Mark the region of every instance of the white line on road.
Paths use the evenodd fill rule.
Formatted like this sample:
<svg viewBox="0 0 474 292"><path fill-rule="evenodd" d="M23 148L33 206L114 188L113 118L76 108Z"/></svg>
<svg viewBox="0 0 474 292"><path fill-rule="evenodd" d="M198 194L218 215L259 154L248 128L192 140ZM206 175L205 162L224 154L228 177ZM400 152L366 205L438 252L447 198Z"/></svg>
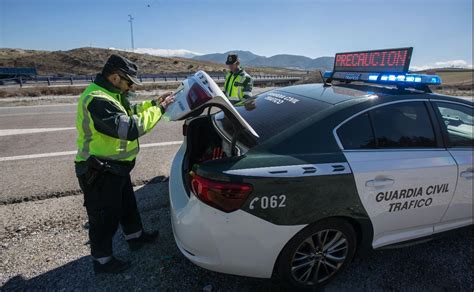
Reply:
<svg viewBox="0 0 474 292"><path fill-rule="evenodd" d="M14 135L27 134L40 133L47 132L60 131L77 129L74 127L66 127L64 128L41 128L21 129L4 129L0 130L0 136L7 136Z"/></svg>
<svg viewBox="0 0 474 292"><path fill-rule="evenodd" d="M28 159L44 158L49 157L67 156L71 155L75 155L78 151L65 151L63 152L58 152L46 153L36 154L24 155L5 157L0 157L0 162L7 161L23 160ZM158 147L165 146L178 145L182 144L182 141L170 141L168 142L151 143L145 144L141 144L140 146L141 148Z"/></svg>
<svg viewBox="0 0 474 292"><path fill-rule="evenodd" d="M0 111L4 109L10 109L35 108L40 107L38 108L47 107L47 108L54 107L61 107L72 106L77 107L77 103L65 103L61 104L34 105L16 106L4 106L6 107L0 106ZM15 100L13 97L11 101L30 101L26 99L24 100ZM5 101L5 99L2 99L2 101Z"/></svg>
<svg viewBox="0 0 474 292"><path fill-rule="evenodd" d="M154 143L140 144L140 148L158 147L163 146L179 145L182 144L183 141L172 141L168 142L162 142Z"/></svg>
<svg viewBox="0 0 474 292"><path fill-rule="evenodd" d="M29 112L10 114L4 114L0 115L0 117L9 117L22 116L29 115L27 116L36 115L42 115L44 116L52 114L76 114L76 112L68 111L57 111L55 112L43 112L33 113Z"/></svg>

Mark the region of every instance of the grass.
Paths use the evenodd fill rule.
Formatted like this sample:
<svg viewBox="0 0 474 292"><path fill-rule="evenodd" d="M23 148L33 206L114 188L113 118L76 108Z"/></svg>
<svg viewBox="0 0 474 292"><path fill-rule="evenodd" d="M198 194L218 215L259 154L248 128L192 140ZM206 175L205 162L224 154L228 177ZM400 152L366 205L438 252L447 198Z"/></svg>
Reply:
<svg viewBox="0 0 474 292"><path fill-rule="evenodd" d="M461 85L471 85L472 87L473 79L473 71L462 71L458 72L441 71L436 73L441 77L444 86Z"/></svg>
<svg viewBox="0 0 474 292"><path fill-rule="evenodd" d="M0 98L13 97L34 97L54 95L80 95L85 87L75 86L67 86L63 87L38 87L16 88L12 88L0 89Z"/></svg>

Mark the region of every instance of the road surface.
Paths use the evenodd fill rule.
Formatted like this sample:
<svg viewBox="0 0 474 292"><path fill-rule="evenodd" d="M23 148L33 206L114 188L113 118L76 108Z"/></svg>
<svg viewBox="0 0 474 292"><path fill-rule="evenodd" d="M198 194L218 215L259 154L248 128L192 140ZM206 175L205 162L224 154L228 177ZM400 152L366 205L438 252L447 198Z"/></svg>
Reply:
<svg viewBox="0 0 474 292"><path fill-rule="evenodd" d="M169 204L166 178L169 174L170 163L182 140L181 129L182 122L169 122L161 121L151 133L141 138L142 147L132 178L137 186L136 195L145 230L160 230L160 240L155 244L137 253L130 253L124 244L121 234L117 233L114 244L116 253L120 258L132 261L133 268L122 275L95 277L92 272L87 241L86 216L74 171L73 161L76 148L75 114L76 104L61 105L0 107L0 227L0 290L36 289L125 290L134 289L183 291L200 290L211 287L215 291L284 291L281 287L268 280L225 275L198 268L183 257L175 245L169 219ZM473 290L472 268L474 231L470 229L466 232L456 234L424 244L397 250L378 251L364 258L356 258L349 268L327 287L327 291L354 290Z"/></svg>
<svg viewBox="0 0 474 292"><path fill-rule="evenodd" d="M24 200L69 194L78 191L79 187L74 172L74 156L76 149L76 138L75 121L76 105L72 104L65 105L16 107L0 108L0 203L13 202ZM137 159L137 167L133 170L132 179L138 184L148 181L156 177L168 176L171 161L182 140L182 122L170 122L160 121L153 131L140 139L142 149Z"/></svg>

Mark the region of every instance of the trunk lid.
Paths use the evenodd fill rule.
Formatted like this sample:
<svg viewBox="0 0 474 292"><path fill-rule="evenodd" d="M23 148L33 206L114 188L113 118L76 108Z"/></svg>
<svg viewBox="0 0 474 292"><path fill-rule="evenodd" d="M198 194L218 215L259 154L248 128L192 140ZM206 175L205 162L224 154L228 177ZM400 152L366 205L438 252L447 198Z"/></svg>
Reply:
<svg viewBox="0 0 474 292"><path fill-rule="evenodd" d="M175 102L169 106L165 114L165 119L172 121L182 120L200 115L206 108L216 107L222 110L228 118L232 120L234 125L242 129L255 140L259 138L258 134L252 127L240 114L228 99L219 87L209 75L203 71L198 71L192 76L183 81L179 88L174 92L175 98Z"/></svg>

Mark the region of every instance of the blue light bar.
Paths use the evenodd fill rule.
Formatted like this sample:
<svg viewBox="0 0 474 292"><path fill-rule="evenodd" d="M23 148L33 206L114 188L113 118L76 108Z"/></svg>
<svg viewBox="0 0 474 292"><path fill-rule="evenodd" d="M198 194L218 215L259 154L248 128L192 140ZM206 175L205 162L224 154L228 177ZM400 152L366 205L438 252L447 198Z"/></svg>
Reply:
<svg viewBox="0 0 474 292"><path fill-rule="evenodd" d="M373 74L369 75L369 81L377 81L378 79L379 74Z"/></svg>
<svg viewBox="0 0 474 292"><path fill-rule="evenodd" d="M396 85L403 86L412 86L435 85L440 85L442 82L441 78L437 75L416 74L408 73L399 73L395 74L385 73L377 73L355 72L336 72L326 71L324 74L324 78L331 78L335 80L350 82L353 81L358 81L371 83L384 84Z"/></svg>
<svg viewBox="0 0 474 292"><path fill-rule="evenodd" d="M325 78L330 78L332 76L333 72L331 71L325 71L323 75L323 78L327 79Z"/></svg>

